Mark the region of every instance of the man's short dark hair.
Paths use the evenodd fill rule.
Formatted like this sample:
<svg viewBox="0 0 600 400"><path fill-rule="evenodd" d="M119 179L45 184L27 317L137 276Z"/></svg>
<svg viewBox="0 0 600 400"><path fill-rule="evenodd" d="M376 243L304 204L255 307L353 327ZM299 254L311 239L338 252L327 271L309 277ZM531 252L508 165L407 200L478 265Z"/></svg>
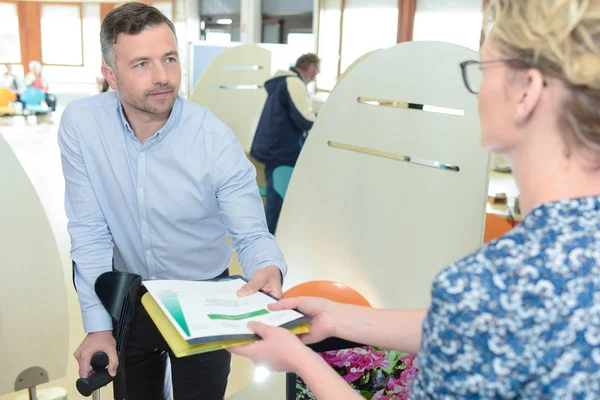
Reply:
<svg viewBox="0 0 600 400"><path fill-rule="evenodd" d="M307 53L299 57L296 62L295 67L299 69L306 70L307 70L310 65L314 63L317 68L319 67L320 61L319 57L315 54L311 53Z"/></svg>
<svg viewBox="0 0 600 400"><path fill-rule="evenodd" d="M109 66L115 67L115 60L114 45L119 34L135 35L150 27L155 27L163 24L167 24L176 37L175 27L172 22L156 8L139 2L131 2L120 6L108 13L102 23L100 35L101 49L104 62Z"/></svg>

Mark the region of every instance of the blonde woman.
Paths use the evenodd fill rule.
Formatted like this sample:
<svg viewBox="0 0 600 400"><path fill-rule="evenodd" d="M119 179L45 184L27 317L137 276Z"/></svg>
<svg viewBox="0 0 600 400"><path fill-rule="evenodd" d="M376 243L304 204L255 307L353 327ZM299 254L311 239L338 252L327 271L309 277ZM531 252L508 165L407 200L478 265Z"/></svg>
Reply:
<svg viewBox="0 0 600 400"><path fill-rule="evenodd" d="M272 309L295 308L313 317L312 333L302 338L305 344L333 336L419 354L420 366L410 394L410 399L449 398L600 399L600 0L491 0L488 12L493 25L481 52L481 60L461 63L466 87L478 95L483 147L505 156L510 162L520 190L524 221L510 232L444 269L433 282L430 310L396 311L366 309L309 298L283 300ZM361 399L338 375L288 331L255 324L250 327L265 340L231 350L273 368L299 373L319 399Z"/></svg>
<svg viewBox="0 0 600 400"><path fill-rule="evenodd" d="M32 87L37 88L41 90L46 94L48 90L48 84L47 79L43 76L41 62L33 60L29 64L29 71L25 78L25 85L28 87Z"/></svg>

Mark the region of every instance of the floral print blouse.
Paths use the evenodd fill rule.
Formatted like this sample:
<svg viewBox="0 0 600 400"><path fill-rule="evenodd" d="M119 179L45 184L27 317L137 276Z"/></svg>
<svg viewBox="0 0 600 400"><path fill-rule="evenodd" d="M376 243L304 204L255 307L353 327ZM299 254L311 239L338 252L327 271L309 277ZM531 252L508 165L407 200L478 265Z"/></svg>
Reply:
<svg viewBox="0 0 600 400"><path fill-rule="evenodd" d="M600 399L600 197L587 197L548 203L536 208L513 230L443 270L434 281L432 288L432 303L424 322L418 374L412 386L410 399L547 399Z"/></svg>

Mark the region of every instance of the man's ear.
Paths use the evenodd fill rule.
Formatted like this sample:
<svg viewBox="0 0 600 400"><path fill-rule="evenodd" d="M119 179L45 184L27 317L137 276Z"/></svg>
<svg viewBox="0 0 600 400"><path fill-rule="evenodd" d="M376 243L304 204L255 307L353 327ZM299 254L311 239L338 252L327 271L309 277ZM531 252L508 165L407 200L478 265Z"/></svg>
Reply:
<svg viewBox="0 0 600 400"><path fill-rule="evenodd" d="M117 83L116 74L113 68L107 65L103 62L102 65L101 70L102 74L112 90L117 90Z"/></svg>
<svg viewBox="0 0 600 400"><path fill-rule="evenodd" d="M525 81L523 85L520 89L519 96L515 112L515 119L517 124L521 125L529 119L535 111L541 101L544 88L544 77L540 71L535 69L529 69L524 77Z"/></svg>

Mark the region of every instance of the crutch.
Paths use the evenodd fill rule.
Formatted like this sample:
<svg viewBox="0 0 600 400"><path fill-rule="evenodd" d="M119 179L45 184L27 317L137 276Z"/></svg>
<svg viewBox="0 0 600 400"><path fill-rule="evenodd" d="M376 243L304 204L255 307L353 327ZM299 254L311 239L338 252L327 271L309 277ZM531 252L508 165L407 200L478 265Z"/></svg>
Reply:
<svg viewBox="0 0 600 400"><path fill-rule="evenodd" d="M79 378L75 384L80 394L86 397L93 395L93 400L101 400L101 389L116 378L121 384L121 388L124 388L124 363L126 339L130 324L134 316L136 303L142 280L141 276L134 274L116 271L110 271L99 276L95 284L95 292L113 320L113 333L116 343L117 356L119 361L119 366L116 377L111 377L107 370L108 362L108 356L104 353L94 353L91 364L94 373L87 378ZM123 400L125 393L119 395L122 399L115 398L115 400Z"/></svg>

